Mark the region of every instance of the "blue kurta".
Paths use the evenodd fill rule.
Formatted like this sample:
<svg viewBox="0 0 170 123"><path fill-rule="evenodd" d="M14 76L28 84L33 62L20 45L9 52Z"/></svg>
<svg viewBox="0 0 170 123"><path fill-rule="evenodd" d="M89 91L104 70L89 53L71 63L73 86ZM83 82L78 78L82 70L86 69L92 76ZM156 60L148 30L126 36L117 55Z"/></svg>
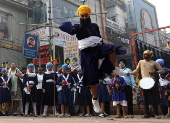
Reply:
<svg viewBox="0 0 170 123"><path fill-rule="evenodd" d="M69 105L69 106L73 104L73 100L71 96L71 87L73 86L74 82L74 81L71 75L69 73L69 76L67 82L70 83L70 89L68 85L64 85L63 86L62 81L65 80L63 76L65 76L65 78L66 78L68 74L64 74L62 75L61 75L58 77L57 84L58 85L62 86L62 91L61 89L58 93L58 104L62 104Z"/></svg>
<svg viewBox="0 0 170 123"><path fill-rule="evenodd" d="M55 88L55 102L57 105L57 96L56 83L55 86L53 82L45 82L50 79L54 80L54 73L46 74L45 72L43 76L42 88L46 90L45 91L43 98L43 104L46 105L53 106L54 104L54 86ZM57 84L57 80L58 78L57 73L55 73L55 80Z"/></svg>
<svg viewBox="0 0 170 123"><path fill-rule="evenodd" d="M127 85L124 79L122 78L124 77L119 77L118 76L117 81L120 86L120 88L119 89L115 89L113 92L112 99L114 101L120 101L127 100L125 92L124 93L123 88L127 86ZM116 88L115 87L116 83L113 83L113 79L111 80L112 82L112 87Z"/></svg>
<svg viewBox="0 0 170 123"><path fill-rule="evenodd" d="M98 86L97 93L99 103L100 102L110 102L111 101L110 98L108 90L106 86L107 86L106 83L102 82L100 82Z"/></svg>
<svg viewBox="0 0 170 123"><path fill-rule="evenodd" d="M78 105L83 106L90 105L92 102L92 98L90 90L90 87L88 86L83 86L83 85L82 81L78 80L84 75L82 75L77 74L75 77L74 77L76 84L78 88L76 92L76 96L77 94L75 104ZM78 79L77 75L80 77Z"/></svg>
<svg viewBox="0 0 170 123"><path fill-rule="evenodd" d="M8 79L8 77L6 76L2 76L3 78L7 83L8 80L8 83L7 87L9 88L6 88L0 87L0 103L4 103L9 102L11 101L10 88L12 85L11 79L9 79L9 82ZM3 81L1 77L0 76L0 86L4 86L2 85Z"/></svg>
<svg viewBox="0 0 170 123"><path fill-rule="evenodd" d="M84 78L83 83L84 86L90 85L94 85L99 83L99 76L101 76L103 71L107 73L111 73L113 69L113 66L110 61L108 57L108 55L114 52L112 48L116 48L116 54L126 54L126 50L122 50L118 49L122 46L120 46L109 44L105 44L103 43L98 45L94 47L89 47L80 51L81 55L81 66L83 70L83 74ZM77 39L79 40L93 36L101 37L98 25L94 23L91 23L91 29L85 28L86 27L81 28L80 29L79 24L75 24L70 31L70 29L67 30L69 31L64 30L62 30L72 35L76 34ZM103 59L101 58L105 58L105 59L102 64L100 70L98 70L98 59ZM65 24L67 23L66 21ZM63 24L64 26L64 23Z"/></svg>
<svg viewBox="0 0 170 123"><path fill-rule="evenodd" d="M161 104L163 104L165 106L170 106L170 101L167 100L167 96L165 94L166 89L165 86L161 86L159 87L161 94L161 99L160 97ZM160 74L160 77L163 79L165 79L165 77L169 72L170 74L170 69L165 67L162 68L165 70L165 73ZM169 102L169 103L168 104L168 102Z"/></svg>
<svg viewBox="0 0 170 123"><path fill-rule="evenodd" d="M31 94L26 94L24 90L23 95L23 102L37 102L37 90L36 86L38 83L37 75L34 77L28 77L28 75L26 74L24 74L23 82L23 86L26 87L27 87L27 81L32 81L35 83L33 84L28 83L30 84L28 85L33 85L33 87L31 89Z"/></svg>

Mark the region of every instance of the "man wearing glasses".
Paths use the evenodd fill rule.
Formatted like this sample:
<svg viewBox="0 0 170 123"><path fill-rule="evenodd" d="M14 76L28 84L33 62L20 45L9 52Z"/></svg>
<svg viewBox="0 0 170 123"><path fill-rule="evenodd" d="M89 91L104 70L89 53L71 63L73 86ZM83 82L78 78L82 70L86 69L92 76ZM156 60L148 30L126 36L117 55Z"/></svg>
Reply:
<svg viewBox="0 0 170 123"><path fill-rule="evenodd" d="M137 73L140 73L141 71L142 78L150 77L154 79L154 75L156 74L160 74L165 72L165 70L160 66L161 65L155 62L156 61L151 60L152 56L152 51L148 50L145 50L143 54L143 59L145 60L140 60L135 70L131 73L127 73L127 75L133 75ZM148 98L152 98L153 102L153 106L154 116L156 119L160 119L162 117L158 116L158 102L156 92L157 94L158 89L156 83L155 84L151 89L143 89L144 94L145 106L145 116L144 114L143 118L150 118L149 113L149 101L150 99ZM150 97L149 95L150 93Z"/></svg>

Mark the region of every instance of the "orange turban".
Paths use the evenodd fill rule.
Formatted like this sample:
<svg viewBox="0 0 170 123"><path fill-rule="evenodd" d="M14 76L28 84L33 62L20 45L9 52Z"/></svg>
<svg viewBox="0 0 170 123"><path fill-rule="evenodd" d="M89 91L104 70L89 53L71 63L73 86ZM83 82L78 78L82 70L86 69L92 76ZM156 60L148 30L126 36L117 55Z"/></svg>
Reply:
<svg viewBox="0 0 170 123"><path fill-rule="evenodd" d="M91 10L89 6L85 5L81 5L77 10L78 15L81 16L79 15L88 13L90 15L91 14Z"/></svg>
<svg viewBox="0 0 170 123"><path fill-rule="evenodd" d="M153 55L152 51L148 50L145 50L143 54L148 54L152 56L153 56Z"/></svg>

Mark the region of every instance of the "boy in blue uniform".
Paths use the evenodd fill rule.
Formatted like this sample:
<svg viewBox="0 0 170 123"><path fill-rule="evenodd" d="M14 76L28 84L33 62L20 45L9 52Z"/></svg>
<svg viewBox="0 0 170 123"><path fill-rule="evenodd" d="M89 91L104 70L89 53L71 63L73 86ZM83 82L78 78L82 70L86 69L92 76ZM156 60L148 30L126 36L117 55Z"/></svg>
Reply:
<svg viewBox="0 0 170 123"><path fill-rule="evenodd" d="M24 74L23 83L24 87L23 100L24 104L25 102L25 113L24 117L26 117L28 115L29 103L32 103L33 107L34 115L35 117L39 116L37 114L36 106L37 98L37 90L36 86L38 83L37 76L35 72L35 66L32 64L28 64L27 69L27 73Z"/></svg>
<svg viewBox="0 0 170 123"><path fill-rule="evenodd" d="M90 104L92 104L91 99L90 87L88 86L84 86L82 82L83 82L83 74L82 69L80 66L78 69L77 67L77 71L78 73L76 77L75 75L75 79L74 77L78 90L77 91L77 101L76 99L77 104L81 106L81 109L82 113L78 116L83 116L87 117L91 116L90 111ZM87 113L85 113L85 109L86 109Z"/></svg>
<svg viewBox="0 0 170 123"><path fill-rule="evenodd" d="M8 115L9 105L9 104L11 101L10 89L8 89L12 86L11 79L7 76L7 72L6 68L4 68L0 71L2 72L2 77L0 79L0 87L1 85L0 92L1 93L0 96L1 94L0 98L2 99L0 99L2 103L5 103L5 115ZM2 113L1 111L0 116ZM1 106L2 108L2 105Z"/></svg>
<svg viewBox="0 0 170 123"><path fill-rule="evenodd" d="M167 99L165 94L166 88L165 86L168 84L168 80L166 78L166 74L167 76L170 72L170 69L165 67L164 66L164 60L162 59L157 59L156 62L160 64L165 71L165 73L159 74L159 83L160 87L159 85L160 98L161 104L160 104L162 112L164 116L164 117L168 117L167 114L168 112Z"/></svg>
<svg viewBox="0 0 170 123"><path fill-rule="evenodd" d="M69 68L67 64L63 64L65 65L62 65L62 75L59 76L57 81L57 85L61 86L59 88L61 89L58 89L58 104L61 105L61 115L60 113L59 117L68 116L70 117L70 115L68 111L69 111L69 105L70 107L73 103L73 101L71 95L71 89L74 83L74 81L71 75L69 74L68 74L67 70L69 70Z"/></svg>
<svg viewBox="0 0 170 123"><path fill-rule="evenodd" d="M44 107L44 111L42 116L44 117L48 116L47 115L48 106L52 106L56 105L57 101L57 96L56 83L58 78L57 73L54 73L53 69L54 65L51 63L47 63L46 66L47 71L44 73L43 78L42 86L44 95L43 102ZM57 113L56 112L56 110L54 106L53 108L53 114ZM54 91L55 93L55 98L54 95ZM55 100L55 105L54 102L54 98Z"/></svg>
<svg viewBox="0 0 170 123"><path fill-rule="evenodd" d="M127 101L126 93L125 95L124 89L127 85L124 79L118 75L114 75L114 78L112 80L113 93L112 98L113 102L113 106L117 106L117 116L116 114L115 118L121 118L120 110L120 106L122 106L123 113L123 117L125 118L129 118L128 117L126 113Z"/></svg>

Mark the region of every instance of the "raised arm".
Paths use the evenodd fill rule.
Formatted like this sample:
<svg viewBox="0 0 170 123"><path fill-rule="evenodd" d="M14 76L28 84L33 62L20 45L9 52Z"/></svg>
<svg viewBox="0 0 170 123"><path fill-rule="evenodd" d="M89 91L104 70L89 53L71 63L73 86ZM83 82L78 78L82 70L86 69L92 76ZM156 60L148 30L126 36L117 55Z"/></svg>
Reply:
<svg viewBox="0 0 170 123"><path fill-rule="evenodd" d="M79 29L79 25L77 24L76 23L73 27L70 21L66 22L65 22L60 25L59 28L63 31L71 35L77 34Z"/></svg>

